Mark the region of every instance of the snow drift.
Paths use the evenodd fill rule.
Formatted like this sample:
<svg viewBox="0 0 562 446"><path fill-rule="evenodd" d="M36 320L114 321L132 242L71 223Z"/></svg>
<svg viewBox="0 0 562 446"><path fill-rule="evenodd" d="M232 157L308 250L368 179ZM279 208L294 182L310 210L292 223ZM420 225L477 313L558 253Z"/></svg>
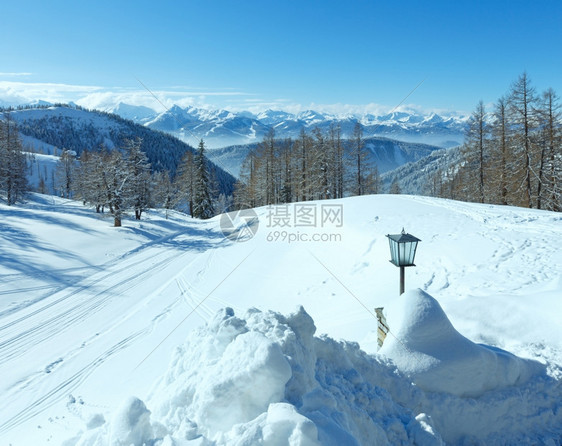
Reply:
<svg viewBox="0 0 562 446"><path fill-rule="evenodd" d="M191 333L184 345L177 349L166 374L155 386L146 404L135 397L127 400L109 422L84 431L66 445L222 445L390 445L405 444L434 445L452 442L498 444L552 440L559 441L562 436L562 391L559 378L549 375L544 366L488 347L476 345L456 332L435 300L420 290L403 295L389 315L390 325L402 342L388 340L383 352L398 365L398 369L383 355L371 356L363 352L356 343L339 342L327 337L315 337L315 324L303 308L289 316L252 309L239 319L229 307L220 311L209 324ZM396 310L402 311L402 317L391 316ZM103 420L101 413L92 418Z"/></svg>
<svg viewBox="0 0 562 446"><path fill-rule="evenodd" d="M221 311L207 326L192 333L185 344L177 349L167 373L155 387L146 405L136 398L127 401L110 423L84 433L66 444L85 445L199 444L234 445L285 445L440 444L440 440L425 421L427 416L418 420L412 411L394 401L388 390L405 395L416 390L409 382L396 376L394 369L365 354L355 343L337 342L329 338L314 337L315 327L312 319L301 307L299 311L287 317L277 313L250 309L243 318L238 318L230 308Z"/></svg>
<svg viewBox="0 0 562 446"><path fill-rule="evenodd" d="M545 367L536 361L524 360L498 348L475 344L457 332L436 300L420 289L407 292L394 301L387 311L387 320L393 334L387 337L379 353L388 356L398 368L424 390L449 393L460 396L480 396L487 391L526 383L533 375L544 373Z"/></svg>

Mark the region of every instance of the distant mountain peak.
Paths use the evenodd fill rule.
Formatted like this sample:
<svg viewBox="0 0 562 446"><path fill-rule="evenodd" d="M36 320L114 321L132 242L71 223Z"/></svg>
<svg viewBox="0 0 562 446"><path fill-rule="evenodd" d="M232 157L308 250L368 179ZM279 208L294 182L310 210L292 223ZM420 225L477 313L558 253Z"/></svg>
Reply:
<svg viewBox="0 0 562 446"><path fill-rule="evenodd" d="M25 104L24 105L28 107L49 107L54 105L53 103L39 99L35 100L34 100Z"/></svg>
<svg viewBox="0 0 562 446"><path fill-rule="evenodd" d="M339 124L343 138L350 137L357 121L363 125L363 133L365 137L377 135L405 141L426 143L446 147L463 143L466 116L443 116L434 112L428 113L401 110L379 115L368 113L359 114L347 113L338 115L321 112L311 109L304 110L296 114L281 110L268 109L256 114L246 111L232 111L221 109L208 109L191 106L182 107L176 104L161 113L157 113L147 107L142 113L140 108L128 109L124 103L113 111L121 116L155 129L167 132L184 139L188 133L191 143L194 136L204 138L210 148L226 147L230 145L245 144L260 141L271 129L275 129L277 138L296 138L303 128L308 131L318 127L321 131L328 131L330 126L335 123Z"/></svg>
<svg viewBox="0 0 562 446"><path fill-rule="evenodd" d="M117 105L106 110L107 111L115 114L138 123L143 123L157 114L157 112L153 109L145 106L133 105L122 102L119 102Z"/></svg>

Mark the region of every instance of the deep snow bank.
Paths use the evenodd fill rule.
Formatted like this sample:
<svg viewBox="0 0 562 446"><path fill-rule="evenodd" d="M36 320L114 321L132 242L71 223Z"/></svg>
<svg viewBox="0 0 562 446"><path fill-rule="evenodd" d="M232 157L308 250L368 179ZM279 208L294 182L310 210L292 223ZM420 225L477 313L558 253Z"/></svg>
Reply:
<svg viewBox="0 0 562 446"><path fill-rule="evenodd" d="M392 333L388 335L379 353L391 359L398 369L425 391L421 406L422 410L432 416L433 426L447 443L499 445L512 444L560 444L562 440L562 370L553 364L544 365L538 362L524 359L498 348L474 343L457 332L436 300L420 289L407 292L395 300L386 310L388 323Z"/></svg>
<svg viewBox="0 0 562 446"><path fill-rule="evenodd" d="M549 376L541 366L473 344L455 331L436 302L425 293L415 292L405 296L396 306L404 311L402 318L390 318L391 329L396 328L397 337L404 336L404 352L389 342L384 351L413 377L432 382L431 374L436 373L438 382L447 381L445 387L453 385L446 374L467 367L456 379L465 391L454 393L423 391L382 356L367 356L356 343L337 342L327 337L314 337L315 328L312 318L302 309L289 316L251 309L240 319L228 308L218 313L208 325L191 333L184 345L177 349L166 374L155 386L146 402L130 397L113 416L94 415L91 419L99 420L66 444L71 445L248 445L388 445L407 444L430 445L446 443L509 444L559 441L562 437L562 377ZM478 384L467 383L475 369L471 361L477 361L491 373L501 372L501 376L487 380L477 377ZM482 394L477 398L461 397L467 390Z"/></svg>
<svg viewBox="0 0 562 446"><path fill-rule="evenodd" d="M243 318L236 317L231 309L222 310L206 327L193 331L185 344L177 349L167 373L155 387L146 403L134 398L126 402L108 423L85 432L67 444L86 445L172 444L225 445L384 445L413 444L432 445L441 443L439 436L433 435L428 416L417 414L396 402L388 391L406 400L419 392L411 383L396 376L395 369L366 354L354 343L341 343L328 338L314 337L315 326L309 315L301 308L298 312L287 317L277 313L249 310Z"/></svg>
<svg viewBox="0 0 562 446"><path fill-rule="evenodd" d="M407 292L395 300L387 309L387 320L392 332L387 338L379 353L391 358L395 365L424 390L449 393L460 396L480 396L487 391L525 383L534 375L544 373L545 367L538 362L522 359L500 349L473 343L456 331L439 304L433 297L419 289Z"/></svg>

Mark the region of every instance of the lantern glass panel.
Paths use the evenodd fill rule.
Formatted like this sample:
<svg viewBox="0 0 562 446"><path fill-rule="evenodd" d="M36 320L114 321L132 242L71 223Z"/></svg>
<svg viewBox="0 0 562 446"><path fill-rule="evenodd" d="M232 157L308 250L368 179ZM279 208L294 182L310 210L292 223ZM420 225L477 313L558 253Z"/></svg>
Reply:
<svg viewBox="0 0 562 446"><path fill-rule="evenodd" d="M388 235L391 254L391 262L397 266L414 266L414 259L416 252L417 245L420 240L410 234L406 234L404 231L400 234Z"/></svg>
<svg viewBox="0 0 562 446"><path fill-rule="evenodd" d="M399 255L398 264L400 265L404 265L404 260L405 262L404 256L405 252L403 243L399 243L399 249L398 247Z"/></svg>
<svg viewBox="0 0 562 446"><path fill-rule="evenodd" d="M404 244L405 257L404 262L405 260L405 264L409 265L413 264L413 256L416 242L408 242Z"/></svg>
<svg viewBox="0 0 562 446"><path fill-rule="evenodd" d="M399 260L398 248L398 244L395 240L389 239L389 244L391 252L391 258L393 262L393 263L398 264Z"/></svg>
<svg viewBox="0 0 562 446"><path fill-rule="evenodd" d="M402 243L402 248L401 265L408 265L409 263L410 243L408 242L404 242L406 243Z"/></svg>

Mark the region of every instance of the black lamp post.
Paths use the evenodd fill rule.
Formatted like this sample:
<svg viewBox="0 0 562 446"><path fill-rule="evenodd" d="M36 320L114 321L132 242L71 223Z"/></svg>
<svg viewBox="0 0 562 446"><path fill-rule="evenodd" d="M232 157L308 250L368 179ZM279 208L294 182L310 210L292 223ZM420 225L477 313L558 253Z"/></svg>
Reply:
<svg viewBox="0 0 562 446"><path fill-rule="evenodd" d="M391 255L391 263L400 268L400 295L404 293L405 275L404 268L410 266L414 266L414 259L418 242L422 240L410 234L405 233L404 228L400 234L388 235Z"/></svg>

